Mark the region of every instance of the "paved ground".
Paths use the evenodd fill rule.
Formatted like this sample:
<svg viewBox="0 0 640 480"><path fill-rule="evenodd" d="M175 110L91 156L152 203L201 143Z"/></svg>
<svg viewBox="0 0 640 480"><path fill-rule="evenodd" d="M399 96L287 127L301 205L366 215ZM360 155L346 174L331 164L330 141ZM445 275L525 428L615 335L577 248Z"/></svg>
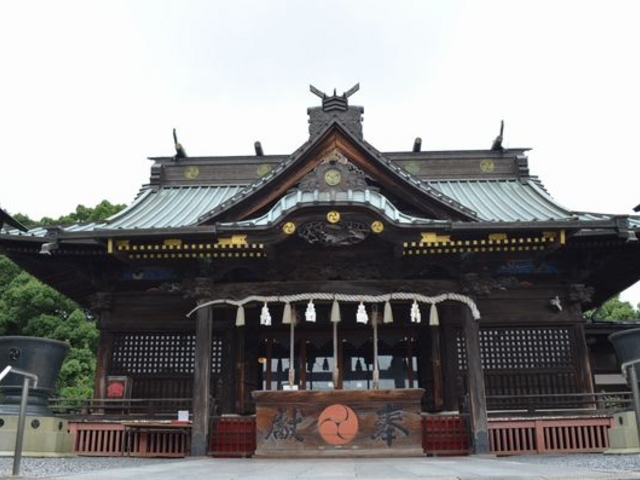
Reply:
<svg viewBox="0 0 640 480"><path fill-rule="evenodd" d="M503 457L481 456L438 458L366 459L302 459L298 460L193 458L181 460L162 460L146 462L142 465L122 467L125 463L105 463L93 472L45 475L40 472L33 472L33 476L26 470L20 469L26 474L22 478L50 478L58 480L147 480L177 480L202 479L229 480L233 479L252 480L349 480L353 479L390 480L415 480L421 478L432 480L480 480L484 479L499 480L513 479L534 480L567 480L571 479L588 480L623 480L640 479L640 455L634 455L623 469L590 465L586 456L583 467L579 456L546 458L542 457ZM2 469L0 475L7 474L7 469ZM17 477L0 476L3 480Z"/></svg>

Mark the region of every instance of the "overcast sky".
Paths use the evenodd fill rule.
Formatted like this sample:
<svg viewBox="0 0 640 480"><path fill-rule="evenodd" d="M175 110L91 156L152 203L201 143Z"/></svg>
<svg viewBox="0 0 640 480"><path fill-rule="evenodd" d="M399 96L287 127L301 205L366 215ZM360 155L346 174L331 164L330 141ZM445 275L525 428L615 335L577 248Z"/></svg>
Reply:
<svg viewBox="0 0 640 480"><path fill-rule="evenodd" d="M266 154L289 154L308 138L306 108L320 103L309 91L309 83L326 92L342 93L358 82L362 88L349 101L364 106L364 138L381 151L410 150L415 136L422 136L424 150L489 148L504 118L506 147L529 147L530 173L538 175L554 198L569 209L631 215L640 202L638 137L640 108L640 1L515 1L394 0L390 1L199 0L17 1L0 2L0 179L0 206L10 213L55 217L74 211L78 203L91 207L103 200L130 204L141 185L149 181L150 156L173 155L172 128L176 129L189 156L253 154L253 142L260 139ZM640 301L640 288L625 297L634 303Z"/></svg>

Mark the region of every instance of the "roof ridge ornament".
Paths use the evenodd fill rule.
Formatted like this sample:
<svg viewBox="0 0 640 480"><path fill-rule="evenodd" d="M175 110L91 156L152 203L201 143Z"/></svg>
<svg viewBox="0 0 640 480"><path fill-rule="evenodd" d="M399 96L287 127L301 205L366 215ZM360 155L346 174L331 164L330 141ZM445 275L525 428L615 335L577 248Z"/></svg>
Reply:
<svg viewBox="0 0 640 480"><path fill-rule="evenodd" d="M309 128L310 136L312 137L320 133L326 125L333 120L337 120L352 133L356 135L358 138L362 138L362 119L363 107L355 106L349 106L348 98L358 91L360 87L359 82L341 95L337 94L335 88L332 95L328 95L312 85L310 85L310 91L315 95L322 99L322 107L312 107L308 109L310 127Z"/></svg>
<svg viewBox="0 0 640 480"><path fill-rule="evenodd" d="M506 150L503 145L504 121L505 120L501 120L500 125L499 135L495 138L492 144L491 149L493 151L504 153Z"/></svg>
<svg viewBox="0 0 640 480"><path fill-rule="evenodd" d="M178 141L176 128L173 128L173 132L174 146L176 153L174 157L173 156L174 161L177 161L181 159L187 158L187 155L185 150L180 142Z"/></svg>
<svg viewBox="0 0 640 480"><path fill-rule="evenodd" d="M328 96L328 95L312 85L310 85L310 91L320 98L322 99L322 109L324 112L337 111L348 111L348 98L360 89L359 82L351 88L342 94L341 96L337 95L335 87L332 96Z"/></svg>

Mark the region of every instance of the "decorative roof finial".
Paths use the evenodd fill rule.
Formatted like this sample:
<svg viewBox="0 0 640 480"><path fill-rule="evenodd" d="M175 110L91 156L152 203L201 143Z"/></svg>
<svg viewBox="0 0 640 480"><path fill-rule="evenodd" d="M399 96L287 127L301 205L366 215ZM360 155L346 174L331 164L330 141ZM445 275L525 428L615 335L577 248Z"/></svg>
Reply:
<svg viewBox="0 0 640 480"><path fill-rule="evenodd" d="M337 111L346 111L348 108L348 98L359 90L359 82L340 96L336 93L338 89L334 88L333 95L329 96L312 85L310 85L310 91L322 99L322 108L324 112Z"/></svg>
<svg viewBox="0 0 640 480"><path fill-rule="evenodd" d="M174 146L176 151L176 155L174 157L175 160L180 159L188 157L187 156L186 152L183 147L178 141L177 136L176 130L174 127L173 132Z"/></svg>
<svg viewBox="0 0 640 480"><path fill-rule="evenodd" d="M501 120L500 129L499 135L495 138L492 144L491 150L494 151L504 152L506 150L503 146L502 144L503 140L504 120Z"/></svg>
<svg viewBox="0 0 640 480"><path fill-rule="evenodd" d="M310 85L310 91L322 99L326 98L326 94L325 94L321 91L312 85Z"/></svg>
<svg viewBox="0 0 640 480"><path fill-rule="evenodd" d="M308 109L310 126L309 127L310 136L313 136L320 132L326 124L335 119L341 122L344 127L360 138L362 138L362 114L364 110L361 106L349 106L348 98L359 90L359 82L340 96L335 88L332 95L328 95L312 85L310 85L310 91L315 95L322 99L322 107L312 107Z"/></svg>
<svg viewBox="0 0 640 480"><path fill-rule="evenodd" d="M353 86L353 87L343 94L344 98L348 98L359 90L359 83L358 83Z"/></svg>

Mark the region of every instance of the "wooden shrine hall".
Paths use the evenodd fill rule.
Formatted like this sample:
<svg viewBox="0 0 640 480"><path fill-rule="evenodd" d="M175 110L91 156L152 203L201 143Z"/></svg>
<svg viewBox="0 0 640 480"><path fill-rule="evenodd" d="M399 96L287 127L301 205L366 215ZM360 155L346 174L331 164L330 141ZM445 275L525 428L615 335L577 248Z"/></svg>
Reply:
<svg viewBox="0 0 640 480"><path fill-rule="evenodd" d="M487 412L521 408L517 396L594 393L594 379L582 314L640 280L639 217L582 212L561 207L530 172L525 148L504 148L501 134L488 149L461 151L422 151L419 137L409 151L381 152L363 138L362 107L348 104L358 86L345 93L328 95L312 87L322 103L308 109L309 135L292 154L266 155L257 141L254 155L227 157L189 157L177 140L174 156L153 158L149 180L129 207L104 222L20 231L8 223L0 234L0 250L32 274L95 313L101 334L94 397L107 399L110 378L125 378L130 398L192 398L191 453L198 456L207 453L212 414L256 415L257 456L412 455L420 452L420 417L427 413L467 411L474 453L488 453Z"/></svg>

